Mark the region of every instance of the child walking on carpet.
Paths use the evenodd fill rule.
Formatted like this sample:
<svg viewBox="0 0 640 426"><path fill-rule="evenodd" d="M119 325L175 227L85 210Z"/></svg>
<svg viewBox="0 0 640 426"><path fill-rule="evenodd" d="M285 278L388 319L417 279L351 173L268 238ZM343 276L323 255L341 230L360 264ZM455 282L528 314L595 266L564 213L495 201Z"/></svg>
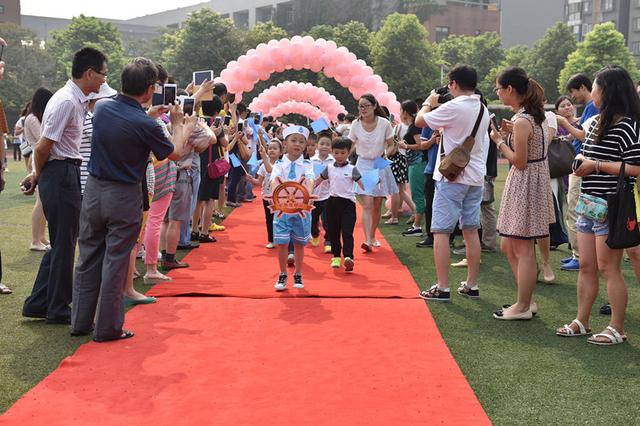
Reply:
<svg viewBox="0 0 640 426"><path fill-rule="evenodd" d="M304 247L310 241L311 225L310 213L304 216L297 214L284 214L279 217L275 214L273 221L274 243L278 248L278 257L280 273L275 286L276 291L285 291L287 283L287 269L288 247L290 242L294 242L295 267L293 288L303 289L302 270L304 255ZM274 164L271 176L271 194L281 182L298 181L303 177L305 178L304 184L308 191L312 193L315 179L312 162L304 159L303 155L309 134L309 130L301 126L293 126L285 129L283 133L286 153L283 157Z"/></svg>
<svg viewBox="0 0 640 426"><path fill-rule="evenodd" d="M264 155L264 151L261 144L259 148L263 161L257 173L257 179L247 174L246 178L255 186L261 186L261 191L268 237L268 243L265 248L271 249L275 247L273 243L273 214L269 208L269 202L264 198L270 195L271 191L271 175L273 164L281 158L283 154L283 150L281 142L276 139L272 139L267 146L267 155Z"/></svg>
<svg viewBox="0 0 640 426"><path fill-rule="evenodd" d="M324 245L324 253L331 253L331 244L328 237L328 220L325 208L329 195L329 182L323 182L315 188L313 194L318 197L314 202L315 209L312 212L312 219L311 230L312 238L311 242L313 247L317 247L320 243L320 220L322 220L322 225L325 232ZM334 159L331 154L331 150L332 136L330 131L323 131L318 134L317 150L315 155L310 158L314 166L314 171L317 173L334 162ZM316 167L320 167L319 171Z"/></svg>
<svg viewBox="0 0 640 426"><path fill-rule="evenodd" d="M348 157L353 144L349 138L341 137L332 142L332 152L335 162L326 167L316 180L316 186L328 179L330 196L326 204L326 210L328 218L329 232L329 238L331 245L332 258L331 263L331 268L341 268L341 254L344 254L344 267L347 272L351 272L354 267L354 239L353 235L356 219L356 211L355 184L364 189L361 179L361 175L357 168L348 162Z"/></svg>

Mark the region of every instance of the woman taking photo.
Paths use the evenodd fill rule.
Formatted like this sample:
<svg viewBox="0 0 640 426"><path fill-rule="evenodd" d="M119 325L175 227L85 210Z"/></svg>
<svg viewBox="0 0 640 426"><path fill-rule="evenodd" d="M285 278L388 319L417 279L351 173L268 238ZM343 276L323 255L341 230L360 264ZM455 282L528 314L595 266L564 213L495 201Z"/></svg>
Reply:
<svg viewBox="0 0 640 426"><path fill-rule="evenodd" d="M537 308L532 299L537 279L537 267L534 241L549 237L549 225L554 222L555 215L551 190L547 154L547 148L549 141L549 128L545 125L544 98L544 91L536 81L529 78L522 68L509 68L501 73L496 80L496 92L501 102L515 111L512 133L504 140L502 135L495 128L490 135L498 150L512 164L505 185L497 225L498 231L502 238L501 248L507 257L516 281L517 291L517 302L494 313L494 318L502 320L531 319Z"/></svg>
<svg viewBox="0 0 640 426"><path fill-rule="evenodd" d="M640 175L640 101L635 91L635 86L627 71L617 66L609 66L600 70L596 76L591 92L593 103L601 111L586 131L586 138L581 155L575 157L581 163L574 173L582 178L581 194L606 200L608 195L616 193L617 182L622 162L625 162L625 175L634 177ZM580 250L580 268L577 281L577 318L555 332L560 336L581 336L591 334L589 323L591 309L599 290L598 271L604 278L611 308L611 320L604 331L589 338L587 342L600 345L613 345L623 343L626 339L624 332L624 320L627 302L627 290L620 267L623 250L609 248L606 242L609 231L607 219L602 222L579 214L576 224L578 243Z"/></svg>
<svg viewBox="0 0 640 426"><path fill-rule="evenodd" d="M34 94L31 103L30 109L24 123L24 137L34 151L41 134L41 121L47 104L53 93L45 88L38 88ZM38 190L36 187L36 199L34 207L32 211L32 241L30 246L30 250L37 251L44 251L50 248L49 242L45 237L46 221ZM29 156L28 171L31 172L33 165L32 159L33 154Z"/></svg>
<svg viewBox="0 0 640 426"><path fill-rule="evenodd" d="M373 95L365 94L358 100L359 118L353 122L348 136L354 143L355 150L358 156L356 166L363 175L374 170L374 163L377 158L385 155L387 149L393 148L393 131L390 123L381 107ZM379 183L372 190L368 191L357 188L356 193L360 195L363 209L362 220L365 236L365 240L360 247L366 252L371 252L372 248L381 245L374 237L381 217L381 207L385 197L397 193L398 189L390 167L387 167L379 171L380 175Z"/></svg>

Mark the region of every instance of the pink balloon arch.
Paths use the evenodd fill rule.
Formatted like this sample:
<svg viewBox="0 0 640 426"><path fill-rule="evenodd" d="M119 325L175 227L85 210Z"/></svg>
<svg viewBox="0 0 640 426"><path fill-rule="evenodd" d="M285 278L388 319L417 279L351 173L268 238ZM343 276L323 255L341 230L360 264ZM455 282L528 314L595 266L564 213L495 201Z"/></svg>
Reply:
<svg viewBox="0 0 640 426"><path fill-rule="evenodd" d="M249 106L249 110L266 112L281 104L290 101L296 101L308 103L317 106L322 112L326 114L331 121L336 121L338 113L348 113L343 105L332 95L323 88L316 87L309 83L302 83L286 81L264 90Z"/></svg>
<svg viewBox="0 0 640 426"><path fill-rule="evenodd" d="M400 112L400 105L394 93L389 91L388 87L379 75L374 74L373 69L345 47L338 47L335 42L322 39L315 39L309 36L302 37L295 36L290 39L272 40L267 44L262 43L237 59L228 63L226 68L216 80L225 83L229 91L240 97L245 92L250 92L258 81L267 81L273 73L278 73L290 69L298 70L308 69L314 72L323 71L326 76L334 79L344 87L348 89L355 98L359 98L363 93L371 93L376 97L380 104L385 106L398 117Z"/></svg>
<svg viewBox="0 0 640 426"><path fill-rule="evenodd" d="M278 118L288 114L295 113L309 118L314 121L323 118L328 119L328 117L318 108L308 103L296 101L288 101L275 106L265 114L275 117L273 118Z"/></svg>

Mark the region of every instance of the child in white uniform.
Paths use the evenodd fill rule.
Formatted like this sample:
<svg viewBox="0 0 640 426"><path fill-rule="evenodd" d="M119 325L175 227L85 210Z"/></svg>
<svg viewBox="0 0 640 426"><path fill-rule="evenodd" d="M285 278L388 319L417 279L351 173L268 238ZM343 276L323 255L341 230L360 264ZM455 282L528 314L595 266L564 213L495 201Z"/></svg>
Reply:
<svg viewBox="0 0 640 426"><path fill-rule="evenodd" d="M324 253L331 253L331 245L328 236L328 220L325 208L329 195L329 182L323 182L315 188L313 194L318 197L314 202L315 209L312 212L312 223L311 227L312 239L312 246L317 247L320 243L320 226L319 228L320 219L322 219L322 225L325 232L324 245ZM318 166L323 170L335 161L331 153L332 136L330 132L320 132L318 135L318 140L317 144L318 148L315 155L310 158L316 171Z"/></svg>

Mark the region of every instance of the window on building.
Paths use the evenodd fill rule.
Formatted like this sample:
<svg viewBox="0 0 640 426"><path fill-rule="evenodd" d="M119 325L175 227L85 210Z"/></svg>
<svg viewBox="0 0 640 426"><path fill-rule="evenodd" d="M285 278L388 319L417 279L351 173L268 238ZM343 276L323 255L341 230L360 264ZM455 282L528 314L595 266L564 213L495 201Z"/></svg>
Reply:
<svg viewBox="0 0 640 426"><path fill-rule="evenodd" d="M585 13L590 13L591 11L592 1L590 0L586 0L582 5L582 12Z"/></svg>
<svg viewBox="0 0 640 426"><path fill-rule="evenodd" d="M640 0L634 0L635 7L640 7Z"/></svg>
<svg viewBox="0 0 640 426"><path fill-rule="evenodd" d="M613 10L613 0L601 0L601 10L604 11L609 11Z"/></svg>
<svg viewBox="0 0 640 426"><path fill-rule="evenodd" d="M4 14L5 9L4 5L0 5L0 14Z"/></svg>
<svg viewBox="0 0 640 426"><path fill-rule="evenodd" d="M640 55L640 41L636 41L631 43L631 50L634 55Z"/></svg>
<svg viewBox="0 0 640 426"><path fill-rule="evenodd" d="M441 26L437 26L436 29L436 42L439 42L443 40L448 37L449 33L449 27Z"/></svg>
<svg viewBox="0 0 640 426"><path fill-rule="evenodd" d="M640 31L640 17L633 19L633 30L636 31Z"/></svg>

